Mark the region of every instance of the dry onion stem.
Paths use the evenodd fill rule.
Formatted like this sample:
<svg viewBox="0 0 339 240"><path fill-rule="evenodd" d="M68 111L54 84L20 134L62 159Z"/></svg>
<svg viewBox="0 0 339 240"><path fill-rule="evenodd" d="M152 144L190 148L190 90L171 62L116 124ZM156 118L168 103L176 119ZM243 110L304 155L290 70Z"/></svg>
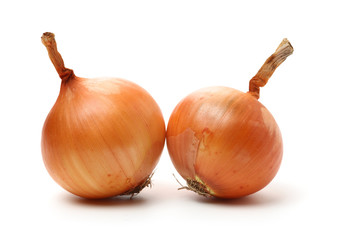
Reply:
<svg viewBox="0 0 339 240"><path fill-rule="evenodd" d="M250 80L249 87L249 93L251 94L258 99L259 99L260 94L260 87L261 87L265 86L269 79L280 64L286 60L286 58L292 54L294 49L293 48L289 41L285 38L280 44L274 53L268 58L255 76Z"/></svg>
<svg viewBox="0 0 339 240"><path fill-rule="evenodd" d="M49 32L45 32L41 38L42 42L45 46L48 52L50 59L52 62L56 70L63 82L67 82L70 79L74 77L74 75L73 70L66 68L65 68L63 59L59 52L58 52L54 34Z"/></svg>

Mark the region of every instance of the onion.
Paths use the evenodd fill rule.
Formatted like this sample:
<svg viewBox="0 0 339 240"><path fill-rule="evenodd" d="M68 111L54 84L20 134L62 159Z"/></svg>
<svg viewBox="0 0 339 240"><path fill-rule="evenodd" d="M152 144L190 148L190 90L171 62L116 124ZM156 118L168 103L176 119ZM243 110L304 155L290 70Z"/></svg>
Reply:
<svg viewBox="0 0 339 240"><path fill-rule="evenodd" d="M172 161L177 171L187 181L187 186L183 187L205 196L213 196L221 198L239 198L257 192L268 184L275 176L281 163L283 152L283 146L281 133L275 120L271 114L259 101L259 88L265 85L275 70L294 51L288 40L284 39L273 55L269 57L255 76L250 80L249 91L245 93L228 87L210 87L199 90L189 95L178 104L170 116L167 129L167 146Z"/></svg>
<svg viewBox="0 0 339 240"><path fill-rule="evenodd" d="M49 173L54 180L65 189L74 194L86 198L94 199L105 198L125 194L135 194L140 192L142 188L150 184L150 176L158 161L164 146L165 138L165 123L161 112L155 101L144 89L133 83L125 80L114 78L81 78L74 75L73 70L64 67L64 62L58 51L53 33L43 33L42 42L46 46L50 58L62 80L60 92L55 104L49 113L45 121L42 132L42 140L41 144L44 163Z"/></svg>

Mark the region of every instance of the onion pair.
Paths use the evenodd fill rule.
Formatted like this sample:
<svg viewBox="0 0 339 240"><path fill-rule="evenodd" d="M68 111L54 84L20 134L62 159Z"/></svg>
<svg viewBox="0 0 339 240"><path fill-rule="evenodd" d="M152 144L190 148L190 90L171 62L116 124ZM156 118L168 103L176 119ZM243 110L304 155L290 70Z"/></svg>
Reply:
<svg viewBox="0 0 339 240"><path fill-rule="evenodd" d="M63 60L57 49L53 33L43 33L42 40L48 51L49 56L62 81L59 95L44 124L42 132L42 154L45 165L49 173L56 182L71 193L86 198L95 199L127 194L134 195L150 184L150 176L160 157L166 137L170 156L175 167L188 184L186 188L203 195L230 198L245 196L261 189L271 181L277 172L282 158L282 141L279 129L271 114L259 101L259 87L264 86L277 67L292 53L293 49L287 40L283 42L250 82L250 89L248 93L243 93L234 89L223 87L206 88L193 93L181 101L174 110L169 120L167 134L163 117L160 109L152 97L143 89L132 82L115 78L101 78L89 79L75 76L73 70L65 68Z"/></svg>

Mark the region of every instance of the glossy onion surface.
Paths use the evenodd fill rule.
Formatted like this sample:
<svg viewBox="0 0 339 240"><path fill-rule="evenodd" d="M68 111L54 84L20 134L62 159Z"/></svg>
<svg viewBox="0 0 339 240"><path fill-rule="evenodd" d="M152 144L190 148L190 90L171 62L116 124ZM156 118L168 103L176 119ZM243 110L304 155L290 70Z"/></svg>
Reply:
<svg viewBox="0 0 339 240"><path fill-rule="evenodd" d="M283 147L281 134L277 124L270 112L254 97L249 93L245 93L228 87L211 87L196 91L185 98L175 108L169 120L167 132L167 146L173 164L182 177L187 180L188 184L192 183L201 185L197 191L222 198L237 198L251 194L265 187L275 176L279 168L282 159Z"/></svg>
<svg viewBox="0 0 339 240"><path fill-rule="evenodd" d="M48 171L55 181L63 187L74 194L88 198L102 198L121 194L141 184L151 173L157 163L163 148L165 135L165 126L161 112L156 103L148 93L137 85L130 82L118 79L90 79L76 78L66 84L62 84L60 94L54 106L50 112L45 122L42 133L42 155Z"/></svg>
<svg viewBox="0 0 339 240"><path fill-rule="evenodd" d="M48 115L43 126L41 143L43 160L49 173L55 181L68 191L76 195L87 198L105 198L125 194L132 195L140 192L150 181L150 176L158 161L164 146L165 138L165 123L159 107L152 97L144 89L133 83L125 80L114 78L81 78L74 75L73 70L65 68L63 60L57 49L54 33L45 32L42 37L42 42L46 47L50 58L62 81L59 95L55 104Z"/></svg>

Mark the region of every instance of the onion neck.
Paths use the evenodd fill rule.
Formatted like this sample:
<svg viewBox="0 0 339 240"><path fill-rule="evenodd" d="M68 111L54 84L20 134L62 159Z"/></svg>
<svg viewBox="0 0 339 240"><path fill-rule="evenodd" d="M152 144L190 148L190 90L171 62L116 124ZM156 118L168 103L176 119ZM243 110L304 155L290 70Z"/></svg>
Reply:
<svg viewBox="0 0 339 240"><path fill-rule="evenodd" d="M74 73L72 69L65 68L63 59L59 52L58 52L54 34L50 32L46 32L42 35L41 39L48 52L50 59L52 62L63 83L67 82L71 79L75 77Z"/></svg>
<svg viewBox="0 0 339 240"><path fill-rule="evenodd" d="M284 62L288 56L290 56L293 52L293 48L289 41L285 38L280 44L276 50L265 62L254 77L250 80L249 85L249 89L248 93L249 93L256 98L259 99L260 95L260 87L261 87L265 86L269 79L273 74L280 64Z"/></svg>

